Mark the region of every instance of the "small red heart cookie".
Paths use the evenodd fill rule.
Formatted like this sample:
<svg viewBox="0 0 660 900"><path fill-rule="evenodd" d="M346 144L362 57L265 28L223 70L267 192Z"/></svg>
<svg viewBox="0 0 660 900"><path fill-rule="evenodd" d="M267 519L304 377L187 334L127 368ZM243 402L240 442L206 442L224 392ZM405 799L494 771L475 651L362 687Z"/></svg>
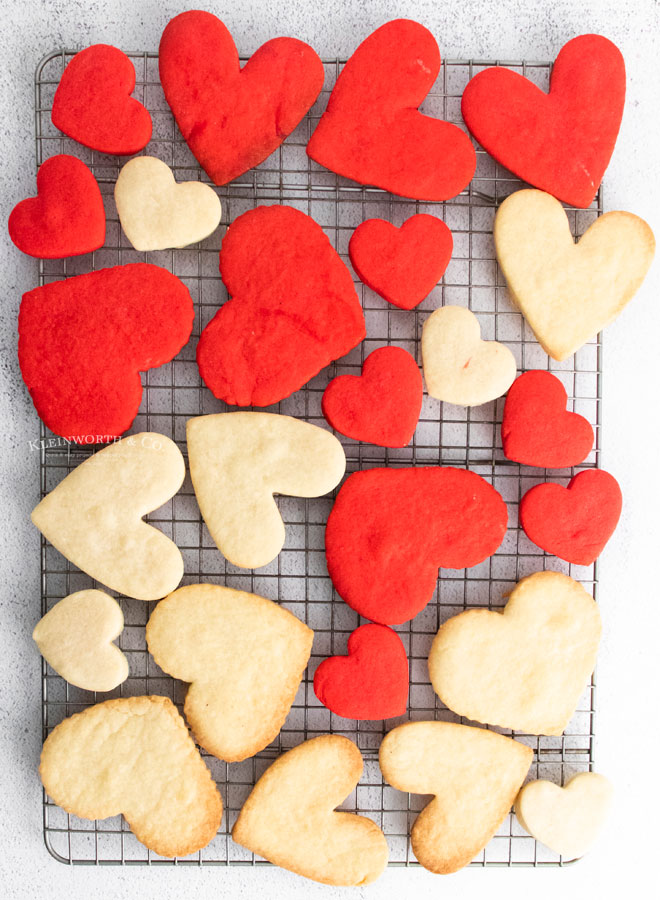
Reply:
<svg viewBox="0 0 660 900"><path fill-rule="evenodd" d="M563 468L578 465L589 455L594 443L594 429L583 416L566 410L567 393L560 380L548 371L536 370L523 373L513 383L506 397L501 430L504 455L509 459L524 465L548 468Z"/></svg>
<svg viewBox="0 0 660 900"><path fill-rule="evenodd" d="M188 146L215 184L222 185L234 179L266 159L296 127L315 101L323 85L324 69L321 60L310 46L293 38L274 38L260 47L241 70L238 52L228 29L217 17L207 12L194 10L182 13L170 21L163 32L159 49L159 72L165 96Z"/></svg>
<svg viewBox="0 0 660 900"><path fill-rule="evenodd" d="M354 268L361 280L388 302L402 309L412 309L425 299L443 275L451 258L453 243L452 233L444 222L432 215L419 214L411 217L399 228L382 219L369 219L356 228L349 242L349 255Z"/></svg>
<svg viewBox="0 0 660 900"><path fill-rule="evenodd" d="M493 67L478 73L466 86L462 99L462 115L470 131L488 153L523 180L573 206L588 207L595 196L614 148L622 116L625 97L625 65L621 53L611 41L599 35L589 34L576 37L563 46L553 66L549 95L521 75L505 68Z"/></svg>
<svg viewBox="0 0 660 900"><path fill-rule="evenodd" d="M617 526L622 507L622 495L617 480L606 471L595 469L582 471L572 478L567 488L555 483L539 484L528 491L523 497L520 504L520 522L529 539L542 549L572 563L585 566L591 564L598 557Z"/></svg>
<svg viewBox="0 0 660 900"><path fill-rule="evenodd" d="M230 297L202 332L197 349L197 360L201 376L214 395L228 403L243 406L270 406L296 391L332 361L346 354L365 337L365 321L350 273L318 224L303 212L287 206L262 206L241 215L231 224L224 237L220 254L220 272Z"/></svg>
<svg viewBox="0 0 660 900"><path fill-rule="evenodd" d="M328 519L325 538L327 567L335 587L344 600L361 615L381 624L398 624L413 618L430 600L436 585L439 567L460 569L476 565L494 553L501 544L507 528L507 508L499 493L475 472L451 467L416 467L412 468L381 468L359 471L349 476L342 485Z"/></svg>
<svg viewBox="0 0 660 900"><path fill-rule="evenodd" d="M323 661L317 669L314 678L314 690L317 697L332 712L345 718L365 720L379 720L403 715L406 711L409 683L408 660L402 641L395 631L385 626L376 624L366 624L353 631L348 640L348 656L333 656Z"/></svg>
<svg viewBox="0 0 660 900"><path fill-rule="evenodd" d="M94 175L83 162L72 156L61 154L46 160L39 169L37 176L37 197L25 199L16 205L9 216L8 229L12 241L22 252L38 258L53 259L79 255L94 251L103 245L105 238L105 212L102 197Z"/></svg>
<svg viewBox="0 0 660 900"><path fill-rule="evenodd" d="M152 124L150 114L142 104L130 96L135 88L136 75L133 63L120 49L104 44L96 44L76 54L65 68L54 96L51 116L53 124L62 132L85 146L106 154L131 155L143 149L151 138Z"/></svg>
<svg viewBox="0 0 660 900"><path fill-rule="evenodd" d="M56 434L80 443L95 443L108 441L126 431L137 414L142 394L140 372L161 365L174 357L187 341L191 333L194 316L192 300L187 288L176 276L155 265L139 263L113 267L47 284L23 295L19 316L18 356L22 374L38 413L48 428Z"/></svg>
<svg viewBox="0 0 660 900"><path fill-rule="evenodd" d="M331 380L323 395L322 404L323 415L334 429L351 438L385 447L405 447L411 440L419 418L423 397L423 385L420 371L415 360L409 352L399 347L387 346L374 351L365 359L361 376L343 375Z"/></svg>
<svg viewBox="0 0 660 900"><path fill-rule="evenodd" d="M331 94L327 108L308 144L307 153L314 160L332 171L361 183L372 185L402 196L429 201L442 201L459 194L471 180L476 168L476 153L468 136L456 125L422 114L418 108L434 84L440 68L440 56L437 43L431 32L419 23L404 18L385 23L365 39L346 63Z"/></svg>

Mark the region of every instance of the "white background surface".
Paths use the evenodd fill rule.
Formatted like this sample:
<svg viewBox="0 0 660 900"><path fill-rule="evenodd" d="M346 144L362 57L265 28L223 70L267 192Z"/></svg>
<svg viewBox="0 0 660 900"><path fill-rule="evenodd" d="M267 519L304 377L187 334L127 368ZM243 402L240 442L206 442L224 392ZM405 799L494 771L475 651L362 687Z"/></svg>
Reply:
<svg viewBox="0 0 660 900"><path fill-rule="evenodd" d="M658 896L657 792L659 600L658 595L659 509L660 265L657 260L637 298L605 335L603 466L618 478L624 494L624 517L601 560L600 602L606 628L598 665L597 767L616 783L616 810L596 848L579 864L563 869L469 869L445 878L420 870L392 869L367 889L330 889L274 868L171 869L66 867L50 858L42 843L41 790L36 772L41 740L39 658L29 636L39 616L38 536L28 517L38 498L38 454L30 451L28 441L39 437L38 421L20 377L16 356L16 320L21 294L36 285L36 263L13 248L3 226L0 231L3 296L0 306L0 387L2 527L0 534L1 595L0 600L0 892L6 897L175 897L194 893L194 897L460 897L596 898ZM606 208L628 210L646 218L660 237L660 78L656 56L660 42L660 8L655 0L439 0L330 0L314 4L299 0L227 0L205 5L227 23L241 53L250 53L271 36L292 35L309 42L322 56L348 55L372 29L397 16L413 17L432 29L446 58L553 59L562 45L577 34L594 31L613 39L623 51L628 73L628 97L620 136L606 179ZM0 221L5 223L13 204L34 193L33 74L37 61L50 49L107 42L127 50L156 49L164 25L174 14L199 4L156 0L3 0L0 21Z"/></svg>

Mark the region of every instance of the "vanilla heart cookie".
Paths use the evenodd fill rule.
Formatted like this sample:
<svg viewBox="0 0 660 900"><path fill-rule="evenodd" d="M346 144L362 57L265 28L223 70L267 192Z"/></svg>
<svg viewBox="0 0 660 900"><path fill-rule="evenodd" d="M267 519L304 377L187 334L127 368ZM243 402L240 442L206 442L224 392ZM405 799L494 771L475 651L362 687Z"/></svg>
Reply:
<svg viewBox="0 0 660 900"><path fill-rule="evenodd" d="M150 251L184 247L199 242L211 234L219 225L222 211L219 197L210 186L199 181L189 181L177 184L170 168L163 162L155 157L141 156L132 159L124 165L119 174L115 186L114 197L122 229L135 249L139 251Z"/></svg>
<svg viewBox="0 0 660 900"><path fill-rule="evenodd" d="M434 311L424 323L422 334L422 351L424 375L429 395L446 402L462 406L477 406L498 398L508 390L516 376L516 361L510 350L501 343L482 340L479 322L476 316L467 308L456 306L444 306Z"/></svg>
<svg viewBox="0 0 660 900"><path fill-rule="evenodd" d="M159 530L141 520L143 516L161 506L179 490L185 475L185 463L175 443L161 434L145 432L124 438L94 454L78 466L45 497L32 512L32 521L50 543L71 562L92 577L116 591L141 600L157 600L174 590L183 576L183 559L177 546Z"/></svg>
<svg viewBox="0 0 660 900"><path fill-rule="evenodd" d="M512 297L546 352L559 361L566 359L617 317L642 284L655 252L655 238L649 226L640 218L627 212L609 212L598 218L575 245L566 213L561 203L550 195L538 190L521 190L510 195L501 205L495 217L494 234L496 253Z"/></svg>
<svg viewBox="0 0 660 900"><path fill-rule="evenodd" d="M379 762L385 780L398 790L421 794L434 794L433 798L418 816L411 830L412 849L421 864L436 874L449 874L465 866L485 847L508 813L534 757L531 748L509 738L488 730L439 721L405 723L387 734L380 745Z"/></svg>
<svg viewBox="0 0 660 900"><path fill-rule="evenodd" d="M433 642L428 660L430 680L441 700L454 712L469 719L531 734L561 735L571 718L581 694L594 668L601 631L601 617L595 601L579 583L560 572L543 571L522 579L512 592L503 611L471 609L451 618L441 626Z"/></svg>
<svg viewBox="0 0 660 900"><path fill-rule="evenodd" d="M197 417L187 420L187 433L190 473L200 510L213 539L224 556L233 564L245 568L257 568L267 565L279 554L285 539L285 527L273 496L277 493L302 497L316 497L328 493L339 483L345 471L346 460L342 445L330 432L309 423L286 416L259 412L234 412Z"/></svg>
<svg viewBox="0 0 660 900"><path fill-rule="evenodd" d="M280 756L265 772L256 784L241 811L232 832L233 841L276 864L313 880L332 885L353 886L365 885L378 878L387 864L388 846L383 832L371 819L335 809L351 792L359 780L363 767L361 754L353 742L340 735L322 735L305 742Z"/></svg>
<svg viewBox="0 0 660 900"><path fill-rule="evenodd" d="M128 659L113 642L123 631L124 619L121 608L115 599L100 590L83 590L71 594L61 600L46 613L37 624L32 635L42 655L53 669L69 683L89 691L110 691L126 680L129 673Z"/></svg>

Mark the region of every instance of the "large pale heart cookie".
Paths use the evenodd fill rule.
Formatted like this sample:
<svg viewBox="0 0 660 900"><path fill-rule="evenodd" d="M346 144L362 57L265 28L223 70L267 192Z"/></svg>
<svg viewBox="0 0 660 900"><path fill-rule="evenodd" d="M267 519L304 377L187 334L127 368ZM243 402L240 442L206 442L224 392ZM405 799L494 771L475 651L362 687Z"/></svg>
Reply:
<svg viewBox="0 0 660 900"><path fill-rule="evenodd" d="M37 624L32 635L42 655L53 669L69 683L89 691L110 691L127 679L129 671L127 658L112 641L123 631L124 619L119 603L107 594L98 590L82 590L69 595L57 603Z"/></svg>
<svg viewBox="0 0 660 900"><path fill-rule="evenodd" d="M157 664L167 673L190 684L185 701L184 712L197 740L202 747L221 759L232 762L252 756L270 743L277 735L291 707L311 652L313 631L288 611L263 597L222 586L199 584L181 588L159 603L149 620L146 631L147 645Z"/></svg>
<svg viewBox="0 0 660 900"><path fill-rule="evenodd" d="M134 248L139 251L150 251L185 247L203 240L218 227L221 216L221 205L219 197L210 186L198 181L188 181L178 185L170 168L163 162L155 157L141 156L132 159L123 166L116 181L114 195L121 226Z"/></svg>
<svg viewBox="0 0 660 900"><path fill-rule="evenodd" d="M424 375L429 395L445 402L463 406L474 406L484 404L504 394L516 378L516 361L510 350L501 343L481 340L481 332L478 318L467 308L455 306L445 306L434 311L424 324L422 334L422 351Z"/></svg>
<svg viewBox="0 0 660 900"><path fill-rule="evenodd" d="M122 813L134 834L148 848L163 856L184 856L203 848L216 835L222 816L222 800L210 773L199 754L183 720L170 700L159 696L144 696L105 701L64 720L49 735L42 749L40 773L45 789L54 802L73 815L89 819L102 819Z"/></svg>
<svg viewBox="0 0 660 900"><path fill-rule="evenodd" d="M178 491L186 474L183 458L175 443L161 434L146 432L130 436L107 447L85 460L39 503L32 513L32 521L52 545L75 565L92 577L116 591L141 600L157 600L174 590L183 576L183 559L176 545L160 531L141 520L143 516L161 506Z"/></svg>
<svg viewBox="0 0 660 900"><path fill-rule="evenodd" d="M187 437L191 477L202 515L215 542L225 557L235 565L246 568L256 568L269 564L279 553L285 541L285 527L273 496L274 493L304 497L316 497L330 492L343 477L346 461L342 445L331 433L311 424L287 416L253 412L235 412L191 418L187 423Z"/></svg>
<svg viewBox="0 0 660 900"><path fill-rule="evenodd" d="M371 883L382 873L388 858L387 842L380 828L369 818L335 810L357 784L363 768L360 752L350 740L340 735L323 735L307 741L279 757L260 778L244 805L232 831L234 841L280 866L317 881L331 885L355 886Z"/></svg>
<svg viewBox="0 0 660 900"><path fill-rule="evenodd" d="M608 779L594 771L575 775L563 788L546 780L531 781L522 789L515 803L515 813L522 826L539 841L567 859L583 856L594 842L608 814L612 800L613 788Z"/></svg>
<svg viewBox="0 0 660 900"><path fill-rule="evenodd" d="M432 644L428 662L430 678L436 692L447 706L460 715L477 721L532 734L560 735L568 724L581 694L594 668L601 631L601 618L595 601L579 583L561 573L546 571L529 576L518 583L502 612L479 609L469 610L450 619L442 625Z"/></svg>
<svg viewBox="0 0 660 900"><path fill-rule="evenodd" d="M379 755L380 766L385 780L398 790L436 795L419 815L411 830L412 849L420 863L432 872L446 874L456 871L469 863L491 839L509 811L532 761L532 749L516 741L490 731L446 722L410 722L396 728L387 734L381 745Z"/></svg>
<svg viewBox="0 0 660 900"><path fill-rule="evenodd" d="M651 263L655 250L655 239L649 226L637 216L619 211L606 213L592 224L575 245L566 213L561 203L548 194L534 190L521 190L510 195L501 205L495 218L494 235L497 256L512 296L543 348L554 359L563 360L575 352L617 317L639 288Z"/></svg>

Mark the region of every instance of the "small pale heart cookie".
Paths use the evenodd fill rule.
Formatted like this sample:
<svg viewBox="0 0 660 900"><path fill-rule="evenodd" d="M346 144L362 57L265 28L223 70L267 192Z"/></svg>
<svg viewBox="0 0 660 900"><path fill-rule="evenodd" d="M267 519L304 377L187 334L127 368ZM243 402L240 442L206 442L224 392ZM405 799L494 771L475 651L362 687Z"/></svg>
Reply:
<svg viewBox="0 0 660 900"><path fill-rule="evenodd" d="M442 401L461 406L475 406L483 404L502 396L510 387L516 376L516 361L510 350L498 341L482 341L479 320L468 308L456 306L444 306L434 311L424 323L422 334L422 347L423 369L429 395Z"/></svg>
<svg viewBox="0 0 660 900"><path fill-rule="evenodd" d="M556 360L565 360L616 318L640 287L654 256L655 238L647 223L635 215L620 211L609 212L598 218L575 245L566 213L561 203L549 194L536 190L521 190L510 195L501 205L495 217L494 234L496 253L511 295L545 351Z"/></svg>
<svg viewBox="0 0 660 900"><path fill-rule="evenodd" d="M146 634L148 649L161 669L174 677L190 683L184 706L185 716L200 746L221 759L231 762L246 759L263 749L276 737L292 705L312 648L313 631L292 614L272 601L250 593L210 584L184 586L160 602L147 623Z"/></svg>
<svg viewBox="0 0 660 900"><path fill-rule="evenodd" d="M145 601L157 600L174 590L183 576L183 558L177 546L159 530L141 520L143 516L161 506L179 490L185 475L185 464L181 453L174 442L161 434L146 432L129 436L100 450L78 466L39 503L32 513L32 521L50 543L71 562L89 575L117 592Z"/></svg>
<svg viewBox="0 0 660 900"><path fill-rule="evenodd" d="M359 780L363 767L361 754L353 742L343 736L327 734L311 739L281 755L262 775L243 806L232 832L234 841L275 864L316 881L338 886L355 886L368 884L380 876L388 861L388 846L383 832L371 819L335 809L351 792Z"/></svg>
<svg viewBox="0 0 660 900"><path fill-rule="evenodd" d="M184 721L168 697L142 696L110 700L93 706L64 720L48 735L41 753L40 775L46 791L55 803L71 814L88 819L102 819L122 813L134 834L148 848L165 857L184 856L205 847L218 831L222 815L222 800L209 771L196 748Z"/></svg>
<svg viewBox="0 0 660 900"><path fill-rule="evenodd" d="M117 601L101 590L83 590L71 594L56 603L37 624L32 635L42 655L53 669L69 683L89 691L110 691L126 680L129 670L127 658L113 642L122 632L124 625L123 613Z"/></svg>
<svg viewBox="0 0 660 900"><path fill-rule="evenodd" d="M473 608L451 618L442 625L433 642L428 661L431 683L442 701L454 712L469 719L531 734L560 735L568 724L595 665L601 630L601 617L596 603L582 585L562 573L543 571L523 579L515 586L502 612Z"/></svg>
<svg viewBox="0 0 660 900"><path fill-rule="evenodd" d="M531 748L502 735L484 729L444 722L407 722L387 734L380 745L379 762L385 780L398 790L436 795L418 816L411 830L411 844L416 857L424 867L437 874L449 874L467 865L485 846L495 833L509 811L532 762L533 752Z"/></svg>
<svg viewBox="0 0 660 900"><path fill-rule="evenodd" d="M141 156L129 160L120 171L115 186L114 197L122 229L135 249L139 251L152 251L173 248L182 248L200 241L210 235L219 225L222 211L219 197L209 185L198 181L189 181L177 184L170 168L159 159L149 156Z"/></svg>
<svg viewBox="0 0 660 900"><path fill-rule="evenodd" d="M274 498L275 493L303 497L316 497L328 493L339 483L345 471L346 459L341 443L330 432L309 423L288 416L257 412L233 412L190 418L187 423L187 438L191 478L202 515L213 539L222 553L232 564L245 568L258 568L271 562L281 551L285 538L285 527Z"/></svg>
<svg viewBox="0 0 660 900"><path fill-rule="evenodd" d="M546 780L532 781L525 785L516 799L515 812L520 824L536 839L565 858L572 859L583 856L595 841L609 812L612 803L613 789L611 782L602 775L592 772L585 772L572 777L563 788Z"/></svg>

